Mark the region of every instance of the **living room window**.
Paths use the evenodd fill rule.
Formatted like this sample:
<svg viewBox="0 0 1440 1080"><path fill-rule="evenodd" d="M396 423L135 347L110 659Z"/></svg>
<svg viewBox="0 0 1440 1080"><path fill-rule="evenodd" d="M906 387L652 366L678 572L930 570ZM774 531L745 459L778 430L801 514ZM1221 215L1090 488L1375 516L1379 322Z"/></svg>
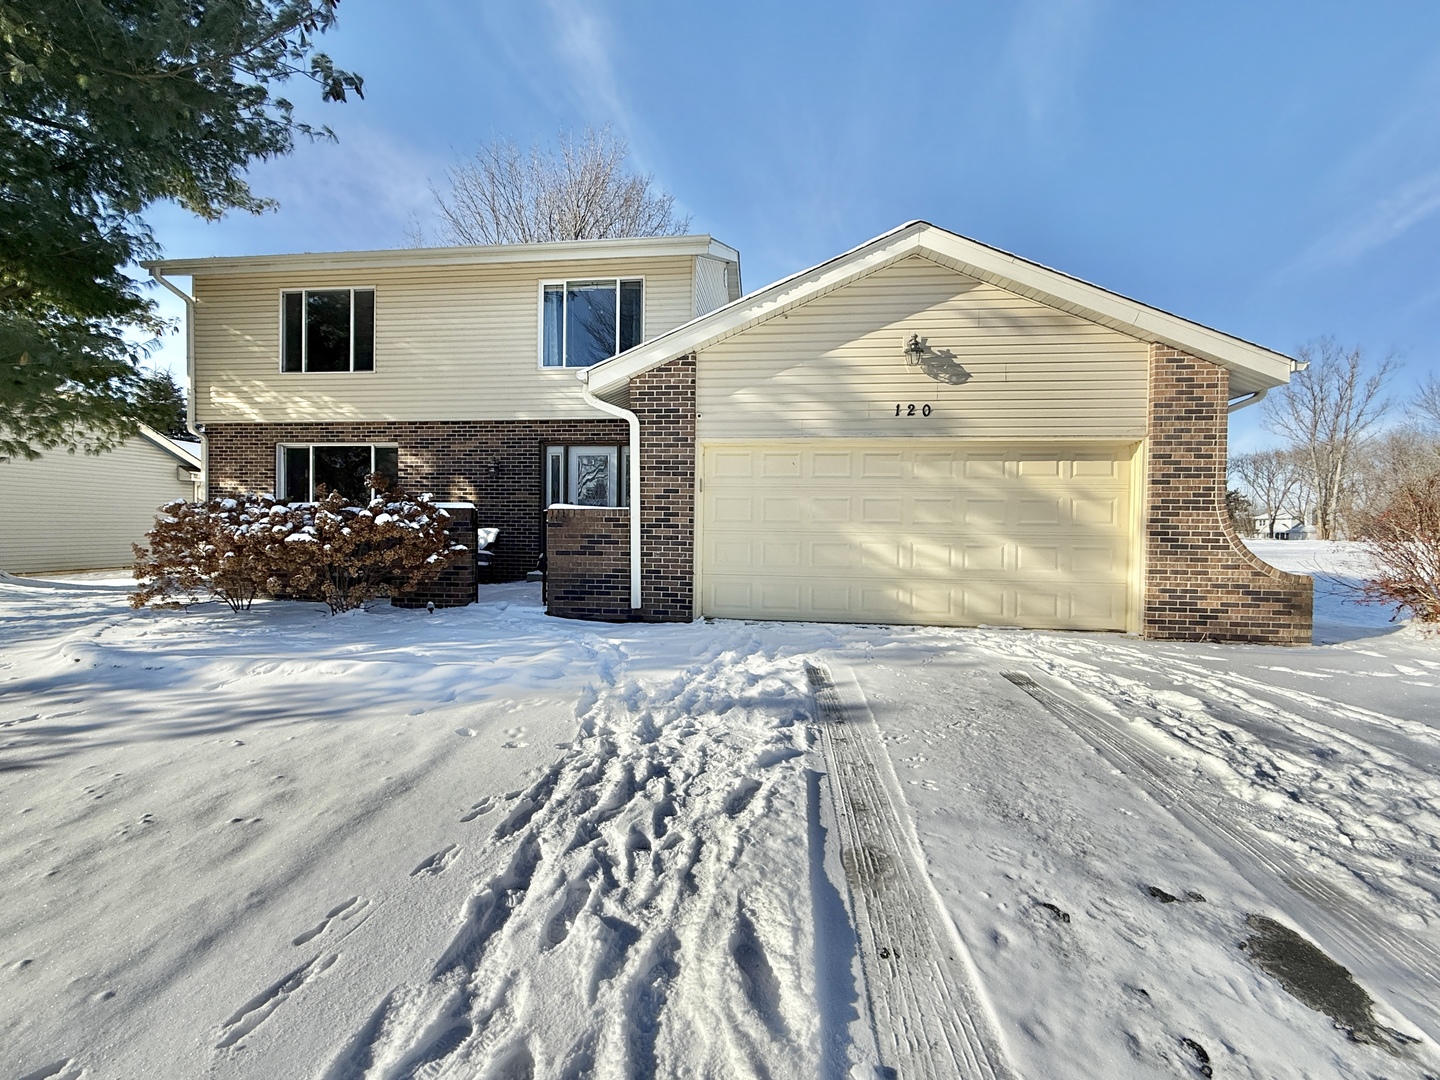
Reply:
<svg viewBox="0 0 1440 1080"><path fill-rule="evenodd" d="M587 506L625 506L629 505L628 476L629 447L625 445L551 445L546 448L545 469L545 505L564 504Z"/></svg>
<svg viewBox="0 0 1440 1080"><path fill-rule="evenodd" d="M577 368L591 366L641 343L643 336L644 283L642 279L596 279L546 282L541 285L541 347L540 364L542 368Z"/></svg>
<svg viewBox="0 0 1440 1080"><path fill-rule="evenodd" d="M287 502L316 501L321 490L337 492L353 502L367 502L373 493L365 482L366 475L377 473L388 478L392 486L398 482L398 447L391 445L356 444L277 445L276 478L277 498Z"/></svg>
<svg viewBox="0 0 1440 1080"><path fill-rule="evenodd" d="M375 290L371 287L284 291L281 295L281 368L283 372L342 372L374 370Z"/></svg>

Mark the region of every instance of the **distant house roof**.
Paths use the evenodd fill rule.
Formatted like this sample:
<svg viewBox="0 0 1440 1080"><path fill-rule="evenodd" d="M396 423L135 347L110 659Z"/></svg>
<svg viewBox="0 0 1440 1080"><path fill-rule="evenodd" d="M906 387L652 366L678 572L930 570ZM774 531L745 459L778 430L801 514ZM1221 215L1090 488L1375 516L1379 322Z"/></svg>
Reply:
<svg viewBox="0 0 1440 1080"><path fill-rule="evenodd" d="M739 265L739 252L707 235L696 235L427 248L150 260L140 265L167 275L232 274L424 266L462 266L530 262L580 261L683 256L706 256Z"/></svg>
<svg viewBox="0 0 1440 1080"><path fill-rule="evenodd" d="M630 378L684 354L700 350L912 255L920 255L951 269L1146 342L1167 344L1230 370L1232 395L1250 393L1287 383L1293 362L1288 356L1172 314L923 221L911 221L830 260L779 281L579 373L591 392L601 396L627 383Z"/></svg>
<svg viewBox="0 0 1440 1080"><path fill-rule="evenodd" d="M139 428L139 434L160 449L173 457L186 468L197 471L203 469L200 457L189 449L185 445L162 434L147 425L141 424Z"/></svg>

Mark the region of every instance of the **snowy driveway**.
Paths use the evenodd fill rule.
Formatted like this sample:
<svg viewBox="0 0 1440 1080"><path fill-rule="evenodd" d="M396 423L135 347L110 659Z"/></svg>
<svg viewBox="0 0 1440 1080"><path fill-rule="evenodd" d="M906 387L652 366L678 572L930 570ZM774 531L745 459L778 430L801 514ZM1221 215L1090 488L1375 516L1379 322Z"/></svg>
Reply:
<svg viewBox="0 0 1440 1080"><path fill-rule="evenodd" d="M1322 647L1295 650L1167 645L1104 635L729 623L610 627L546 620L528 586L495 587L480 606L435 615L379 609L332 619L303 604L268 605L253 612L130 613L119 591L0 586L0 1076L298 1077L872 1075L876 1051L805 661L853 672L892 765L917 871L960 933L977 1001L1022 1076L1417 1076L1435 1068L1430 1044L1358 1045L1252 965L1241 948L1248 914L1265 914L1323 937L1291 886L1259 879L1080 733L1001 676L1018 668L1065 694L1172 771L1177 792L1233 809L1237 830L1424 948L1435 948L1440 882L1440 648L1322 596ZM1367 988L1419 992L1409 968L1379 958ZM1380 992L1380 1024L1414 1035L1426 1020Z"/></svg>

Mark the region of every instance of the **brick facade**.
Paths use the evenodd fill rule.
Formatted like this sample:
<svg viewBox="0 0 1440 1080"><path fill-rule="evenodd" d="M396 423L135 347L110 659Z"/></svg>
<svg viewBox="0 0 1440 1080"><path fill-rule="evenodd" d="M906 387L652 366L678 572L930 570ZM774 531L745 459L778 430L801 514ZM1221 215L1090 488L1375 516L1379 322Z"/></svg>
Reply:
<svg viewBox="0 0 1440 1080"><path fill-rule="evenodd" d="M1229 371L1170 347L1155 345L1150 354L1150 425L1146 499L1143 634L1149 638L1249 642L1272 644L1308 644L1311 639L1313 592L1310 578L1280 572L1253 555L1235 535L1226 513Z"/></svg>
<svg viewBox="0 0 1440 1080"><path fill-rule="evenodd" d="M629 385L627 406L640 420L640 497L643 580L641 609L637 614L629 608L629 538L628 511L603 515L593 510L549 510L548 519L551 540L548 553L547 611L564 617L689 622L694 616L694 556L695 444L695 357L686 355L635 377ZM598 574L593 588L586 589L585 580ZM587 528L595 531L588 539L583 532Z"/></svg>
<svg viewBox="0 0 1440 1080"><path fill-rule="evenodd" d="M546 613L559 617L607 621L626 621L632 618L630 599L629 511L625 508L553 507L547 511L547 552Z"/></svg>
<svg viewBox="0 0 1440 1080"><path fill-rule="evenodd" d="M640 419L641 500L643 588L641 617L647 621L691 621L694 616L694 515L696 484L696 359L693 355L678 358L633 378L629 387L629 408Z"/></svg>
<svg viewBox="0 0 1440 1080"><path fill-rule="evenodd" d="M399 448L399 481L402 488L416 493L431 492L440 501L469 501L476 506L479 526L500 528L491 575L495 580L519 580L535 567L542 548L543 447L552 443L623 445L629 437L626 423L597 415L594 420L407 421L223 424L207 424L209 492L212 497L274 490L276 445L286 443L396 443Z"/></svg>

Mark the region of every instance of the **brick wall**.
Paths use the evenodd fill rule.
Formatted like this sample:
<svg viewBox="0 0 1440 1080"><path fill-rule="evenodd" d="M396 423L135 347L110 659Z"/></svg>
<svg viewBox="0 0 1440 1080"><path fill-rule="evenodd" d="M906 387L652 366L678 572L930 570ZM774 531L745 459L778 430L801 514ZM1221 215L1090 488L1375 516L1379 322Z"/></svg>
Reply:
<svg viewBox="0 0 1440 1080"><path fill-rule="evenodd" d="M473 508L450 506L444 509L449 517L446 528L451 540L465 546L466 550L448 556L445 568L437 579L414 591L393 596L391 602L393 606L405 608L422 608L432 601L437 608L462 606L475 602L477 596L478 570L476 561L477 527L476 512Z"/></svg>
<svg viewBox="0 0 1440 1080"><path fill-rule="evenodd" d="M1225 511L1229 383L1229 371L1174 349L1152 345L1150 360L1150 430L1147 468L1146 563L1143 630L1148 638L1229 641L1307 645L1311 639L1313 593L1310 579L1277 570L1250 553L1233 531Z"/></svg>
<svg viewBox="0 0 1440 1080"><path fill-rule="evenodd" d="M546 591L547 614L560 617L607 621L630 620L629 511L623 508L592 508L552 507L547 512L547 568Z"/></svg>
<svg viewBox="0 0 1440 1080"><path fill-rule="evenodd" d="M496 580L518 580L535 567L542 546L543 448L546 444L573 443L625 444L629 436L626 423L597 415L595 420L516 420L512 421L342 422L207 425L210 496L215 497L246 492L272 491L275 484L275 449L278 444L324 442L359 443L386 442L399 444L399 485L413 493L430 492L440 501L467 501L476 504L479 526L500 528L491 573Z"/></svg>
<svg viewBox="0 0 1440 1080"><path fill-rule="evenodd" d="M631 379L628 406L640 420L642 559L644 573L641 617L648 621L690 621L694 615L694 524L696 449L696 362L693 355L676 359Z"/></svg>

